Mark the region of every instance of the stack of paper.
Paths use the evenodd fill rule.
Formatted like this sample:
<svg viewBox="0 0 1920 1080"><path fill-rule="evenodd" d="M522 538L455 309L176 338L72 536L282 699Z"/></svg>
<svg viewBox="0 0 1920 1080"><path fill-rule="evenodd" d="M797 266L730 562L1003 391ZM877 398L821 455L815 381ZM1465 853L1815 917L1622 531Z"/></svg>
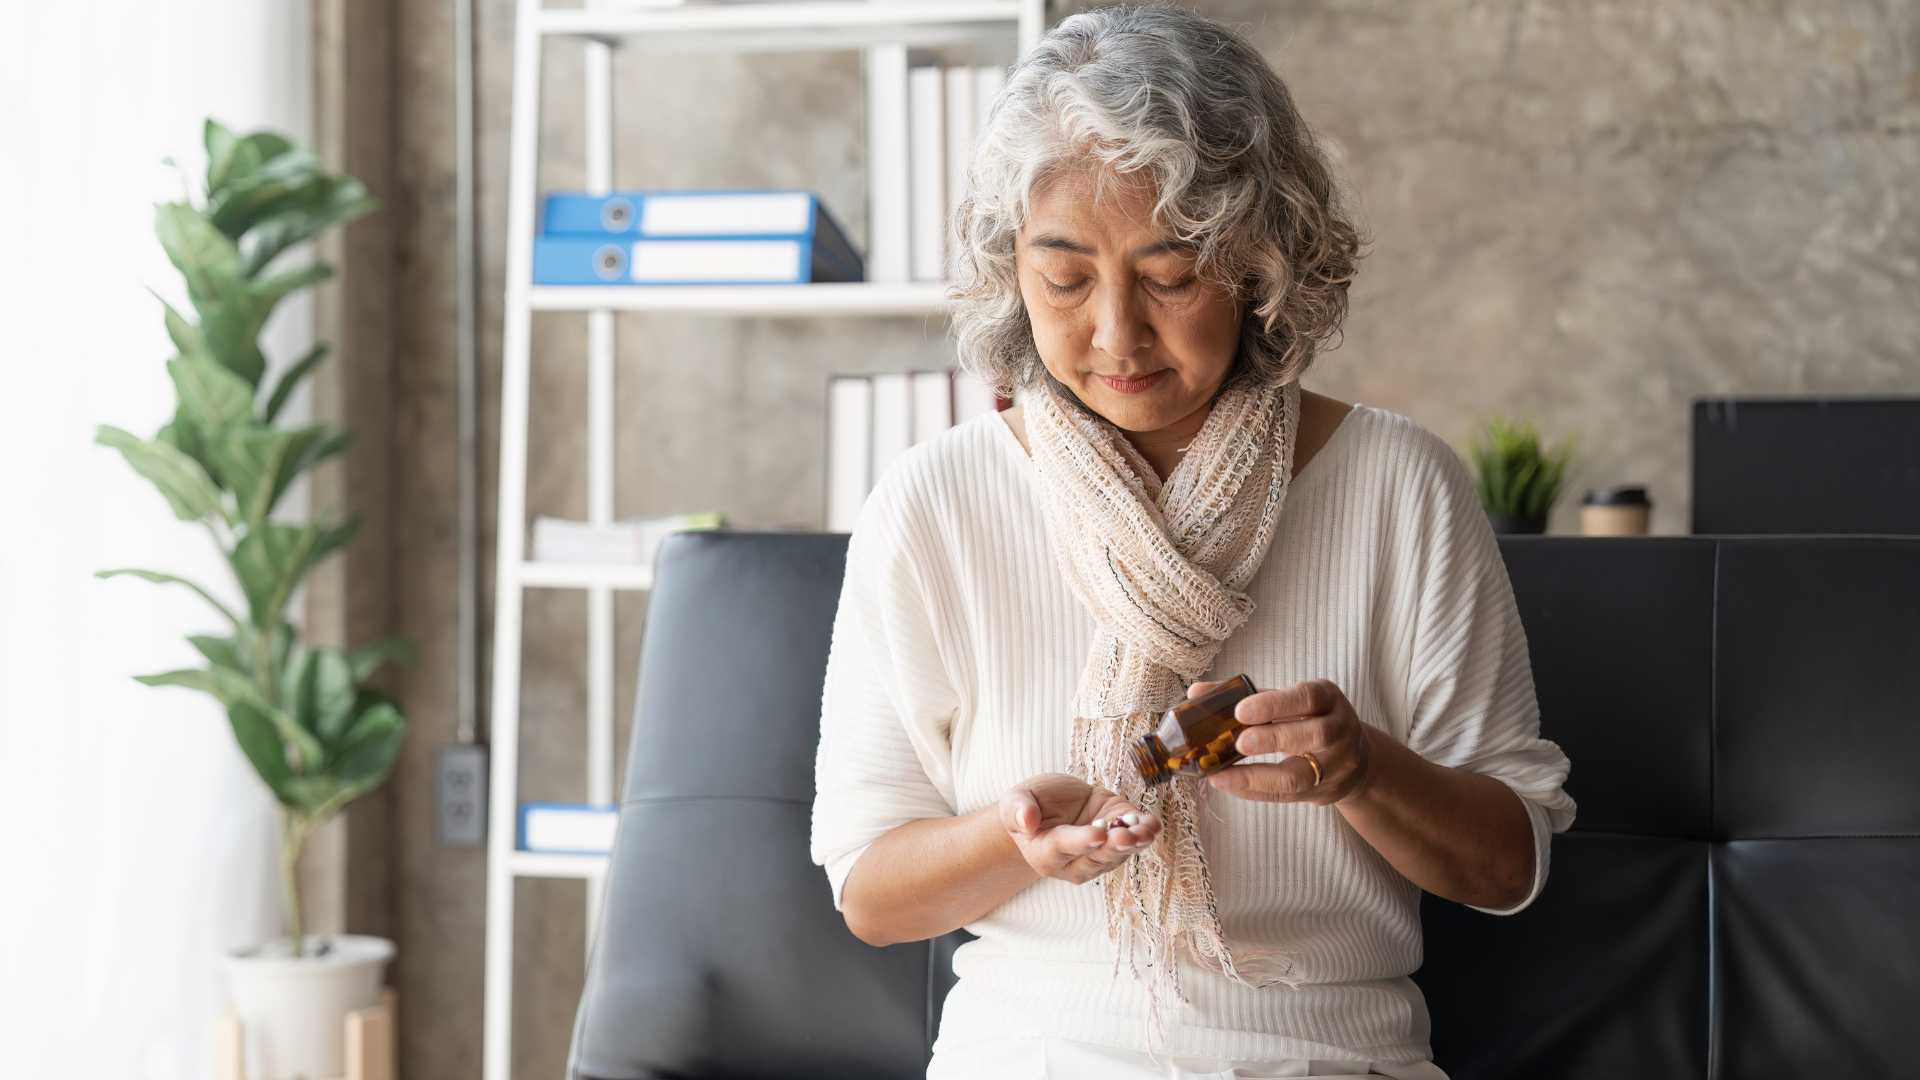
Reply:
<svg viewBox="0 0 1920 1080"><path fill-rule="evenodd" d="M720 528L724 523L724 515L716 512L671 515L601 524L573 521L544 516L534 519L530 557L536 562L651 565L658 545L665 536L675 531Z"/></svg>

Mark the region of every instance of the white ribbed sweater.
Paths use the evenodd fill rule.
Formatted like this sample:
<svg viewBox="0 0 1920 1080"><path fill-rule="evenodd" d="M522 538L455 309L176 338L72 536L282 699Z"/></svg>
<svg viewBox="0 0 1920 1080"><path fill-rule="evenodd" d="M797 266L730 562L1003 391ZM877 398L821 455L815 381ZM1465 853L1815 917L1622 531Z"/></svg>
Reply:
<svg viewBox="0 0 1920 1080"><path fill-rule="evenodd" d="M999 416L987 414L911 450L883 475L852 532L823 695L811 855L826 868L837 906L850 868L877 837L910 820L974 812L1029 776L1067 770L1071 694L1090 647L1093 622L1057 573L1027 454ZM1218 653L1212 678L1244 672L1263 690L1326 677L1342 688L1360 716L1434 761L1498 777L1522 796L1533 822L1537 855L1534 895L1545 881L1549 835L1569 825L1575 805L1562 789L1569 763L1556 745L1538 738L1538 711L1525 640L1502 559L1465 467L1447 445L1402 415L1358 405L1292 483L1269 554L1250 586L1256 611ZM1251 803L1205 789L1208 811L1201 828L1228 940L1283 948L1297 957L1306 987L1258 991L1190 966L1181 973L1189 1004L1176 1008L1159 1049L1172 1054L1251 1060L1332 1059L1409 1063L1430 1056L1427 1008L1408 976L1422 961L1417 891L1328 807ZM1146 998L1124 969L1116 977L1099 886L1040 880L967 929L981 938L960 948L935 1053L983 1039L1046 1035L1132 1049L1146 1048Z"/></svg>

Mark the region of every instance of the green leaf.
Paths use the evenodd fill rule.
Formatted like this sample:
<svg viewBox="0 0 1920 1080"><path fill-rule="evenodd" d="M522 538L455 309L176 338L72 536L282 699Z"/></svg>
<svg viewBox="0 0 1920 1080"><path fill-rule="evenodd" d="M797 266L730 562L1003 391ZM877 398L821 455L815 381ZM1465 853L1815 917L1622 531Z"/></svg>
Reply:
<svg viewBox="0 0 1920 1080"><path fill-rule="evenodd" d="M172 574L132 568L118 568L95 572L94 576L100 580L121 576L130 576L158 584L176 584L191 589L238 627L242 623L236 614L200 585Z"/></svg>
<svg viewBox="0 0 1920 1080"><path fill-rule="evenodd" d="M351 539L357 527L353 522L340 526L294 526L263 523L248 531L229 558L249 602L251 621L256 628L278 623L287 601L308 569Z"/></svg>
<svg viewBox="0 0 1920 1080"><path fill-rule="evenodd" d="M345 451L352 443L351 432L326 427L327 434L320 439L306 445L294 459L289 475L289 480Z"/></svg>
<svg viewBox="0 0 1920 1080"><path fill-rule="evenodd" d="M208 118L203 125L203 139L208 158L207 187L210 192L218 190L224 186L230 173L238 141L231 131L212 118Z"/></svg>
<svg viewBox="0 0 1920 1080"><path fill-rule="evenodd" d="M1560 492L1570 460L1570 447L1562 446L1544 461L1529 504L1530 516L1540 517L1546 515Z"/></svg>
<svg viewBox="0 0 1920 1080"><path fill-rule="evenodd" d="M119 450L133 468L157 487L181 520L198 521L221 509L221 491L199 462L166 441L144 441L121 429L103 425L97 429L96 442Z"/></svg>
<svg viewBox="0 0 1920 1080"><path fill-rule="evenodd" d="M1534 487L1541 464L1537 457L1518 461L1512 483L1511 513L1520 516L1528 516L1528 509L1534 501L1535 496Z"/></svg>
<svg viewBox="0 0 1920 1080"><path fill-rule="evenodd" d="M345 434L324 424L288 430L255 425L236 425L222 429L209 451L223 479L236 495L238 518L253 527L265 520L296 476L304 469L345 447Z"/></svg>
<svg viewBox="0 0 1920 1080"><path fill-rule="evenodd" d="M200 654L216 667L247 675L251 674L249 666L237 647L234 638L205 635L189 635L188 640Z"/></svg>
<svg viewBox="0 0 1920 1080"><path fill-rule="evenodd" d="M404 741L406 723L403 716L392 703L377 697L368 697L360 706L352 725L346 732L328 765L328 771L366 790L376 786L390 772Z"/></svg>
<svg viewBox="0 0 1920 1080"><path fill-rule="evenodd" d="M281 739L290 744L298 751L303 766L317 765L325 756L324 746L313 733L303 728L282 710L266 701L259 688L246 676L221 668L190 669L136 677L136 681L152 686L175 686L198 690L214 696L230 709L239 705L249 706L272 724Z"/></svg>
<svg viewBox="0 0 1920 1080"><path fill-rule="evenodd" d="M207 354L245 380L250 388L257 386L265 365L256 340L270 309L263 309L244 276L238 251L231 240L216 229L191 205L175 202L156 207L156 231L169 258L186 279L190 297L200 317L198 326L200 345Z"/></svg>
<svg viewBox="0 0 1920 1080"><path fill-rule="evenodd" d="M339 650L317 649L304 654L296 669L296 695L292 701L296 722L317 737L323 745L331 745L338 739L352 718L357 694L351 666Z"/></svg>
<svg viewBox="0 0 1920 1080"><path fill-rule="evenodd" d="M233 243L188 203L166 203L156 207L155 231L171 262L186 278L190 296L197 305L203 300L216 300L240 288L244 283L239 252Z"/></svg>
<svg viewBox="0 0 1920 1080"><path fill-rule="evenodd" d="M290 452L300 443L316 439L320 433L315 428L287 431L261 426L235 426L219 432L209 451L222 478L235 495L237 518L252 528L267 519L283 486L284 469Z"/></svg>
<svg viewBox="0 0 1920 1080"><path fill-rule="evenodd" d="M354 798L348 784L337 777L324 773L307 775L296 775L289 778L284 785L286 804L308 815L317 826Z"/></svg>
<svg viewBox="0 0 1920 1080"><path fill-rule="evenodd" d="M281 375L268 401L263 418L269 423L273 422L296 390L300 381L317 368L327 355L328 347L324 342L315 345L304 357Z"/></svg>
<svg viewBox="0 0 1920 1080"><path fill-rule="evenodd" d="M333 268L324 262L315 262L303 267L255 280L253 288L254 296L264 304L274 304L297 289L318 284L330 279L333 275Z"/></svg>
<svg viewBox="0 0 1920 1080"><path fill-rule="evenodd" d="M216 200L232 188L250 180L259 172L294 149L287 139L275 133L262 131L233 140L230 152L225 155L224 166L216 178L210 167L208 188L210 201Z"/></svg>
<svg viewBox="0 0 1920 1080"><path fill-rule="evenodd" d="M282 678L290 669L296 635L294 628L289 622L282 620L268 635L268 647L271 677L276 680ZM259 631L249 626L245 632L250 635L257 635Z"/></svg>
<svg viewBox="0 0 1920 1080"><path fill-rule="evenodd" d="M286 744L281 738L275 725L265 712L254 705L243 703L227 709L229 721L241 750L276 797L283 802L291 802L285 786L292 776Z"/></svg>
<svg viewBox="0 0 1920 1080"><path fill-rule="evenodd" d="M264 160L245 175L232 177L217 193L210 193L207 215L209 222L227 236L237 238L262 219L294 208L317 197L316 185L324 184L330 179L315 155L305 149L291 148L269 160Z"/></svg>
<svg viewBox="0 0 1920 1080"><path fill-rule="evenodd" d="M217 666L205 669L186 669L145 676L136 676L136 681L149 686L173 686L196 690L213 696L227 707L243 702L265 707L265 703L258 688L243 674L227 668Z"/></svg>
<svg viewBox="0 0 1920 1080"><path fill-rule="evenodd" d="M321 770L290 778L286 786L292 802L320 820L331 816L353 800L377 787L390 774L404 741L407 723L392 702L367 693L356 706L354 722Z"/></svg>
<svg viewBox="0 0 1920 1080"><path fill-rule="evenodd" d="M1496 457L1489 471L1490 486L1488 508L1501 513L1507 512L1509 505L1508 482L1509 478L1504 461Z"/></svg>
<svg viewBox="0 0 1920 1080"><path fill-rule="evenodd" d="M379 206L360 182L350 177L328 177L325 183L317 186L298 204L260 220L245 234L242 244L244 266L248 274L257 274L286 250L313 237L327 227L348 222L369 213Z"/></svg>
<svg viewBox="0 0 1920 1080"><path fill-rule="evenodd" d="M213 478L213 467L208 455L205 435L198 422L187 411L183 403L177 407L174 420L156 432L154 441L171 446L194 460Z"/></svg>
<svg viewBox="0 0 1920 1080"><path fill-rule="evenodd" d="M416 652L412 642L397 638L388 638L371 643L349 652L346 657L352 668L355 682L362 683L369 679L387 662L412 663Z"/></svg>
<svg viewBox="0 0 1920 1080"><path fill-rule="evenodd" d="M216 429L233 421L251 420L253 413L253 389L251 385L220 364L202 355L186 354L168 361L168 369L183 405L203 429Z"/></svg>
<svg viewBox="0 0 1920 1080"><path fill-rule="evenodd" d="M277 701L290 708L298 696L298 682L304 651L297 646L292 625L282 620L279 630L267 636L268 640L270 682L275 688ZM248 626L244 633L257 643L262 635L255 627Z"/></svg>
<svg viewBox="0 0 1920 1080"><path fill-rule="evenodd" d="M190 323L163 298L156 292L149 290L162 305L166 329L177 350L183 354L199 353L205 350L204 342L197 327Z"/></svg>
<svg viewBox="0 0 1920 1080"><path fill-rule="evenodd" d="M258 345L258 337L269 313L261 311L254 296L243 287L235 290L223 300L197 302L202 336L206 352L253 387L257 387L266 367L265 358Z"/></svg>

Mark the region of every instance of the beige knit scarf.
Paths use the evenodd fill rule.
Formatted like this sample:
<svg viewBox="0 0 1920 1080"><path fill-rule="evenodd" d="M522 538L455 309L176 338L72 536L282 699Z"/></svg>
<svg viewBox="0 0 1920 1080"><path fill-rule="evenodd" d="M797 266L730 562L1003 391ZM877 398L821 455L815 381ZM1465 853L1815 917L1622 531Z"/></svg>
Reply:
<svg viewBox="0 0 1920 1080"><path fill-rule="evenodd" d="M1149 809L1164 822L1156 843L1101 879L1117 968L1122 957L1148 990L1155 1029L1167 998L1186 1000L1177 977L1181 953L1245 985L1296 985L1291 958L1274 950L1234 949L1224 937L1198 823L1204 782L1183 777L1149 790L1132 766L1127 746L1152 728L1160 712L1184 699L1186 686L1206 673L1222 644L1249 617L1254 604L1245 591L1267 552L1289 485L1299 413L1300 386L1231 378L1180 462L1163 483L1119 428L1089 411L1051 378L1030 399L1026 426L1052 545L1060 570L1099 625L1076 691L1071 760L1077 774Z"/></svg>

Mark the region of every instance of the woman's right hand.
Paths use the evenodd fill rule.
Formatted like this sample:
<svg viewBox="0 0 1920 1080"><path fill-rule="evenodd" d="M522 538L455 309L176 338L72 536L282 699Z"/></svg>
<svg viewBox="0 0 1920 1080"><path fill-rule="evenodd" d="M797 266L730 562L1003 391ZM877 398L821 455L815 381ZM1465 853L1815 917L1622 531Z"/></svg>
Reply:
<svg viewBox="0 0 1920 1080"><path fill-rule="evenodd" d="M1043 774L1021 783L1003 795L999 805L999 819L1031 868L1039 875L1078 884L1092 880L1119 865L1154 842L1162 826L1158 818L1105 789L1067 774Z"/></svg>

